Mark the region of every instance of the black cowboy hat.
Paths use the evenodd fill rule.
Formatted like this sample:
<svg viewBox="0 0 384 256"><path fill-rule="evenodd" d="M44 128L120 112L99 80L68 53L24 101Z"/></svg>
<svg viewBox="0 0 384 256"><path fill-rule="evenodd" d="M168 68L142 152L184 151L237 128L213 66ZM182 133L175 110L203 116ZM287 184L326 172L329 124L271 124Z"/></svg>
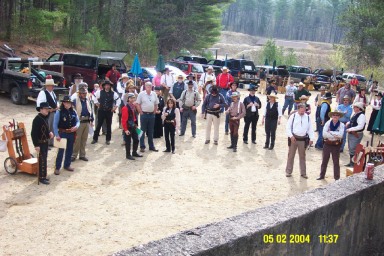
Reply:
<svg viewBox="0 0 384 256"><path fill-rule="evenodd" d="M187 78L190 77L194 78L194 74L193 73L189 73L187 76Z"/></svg>
<svg viewBox="0 0 384 256"><path fill-rule="evenodd" d="M320 98L324 99L332 99L332 93L331 92L327 92L324 94L325 95Z"/></svg>
<svg viewBox="0 0 384 256"><path fill-rule="evenodd" d="M74 79L83 79L82 75L79 73L77 73L74 75Z"/></svg>
<svg viewBox="0 0 384 256"><path fill-rule="evenodd" d="M70 97L70 96L67 95L65 96L64 97L61 101L62 102L71 102L72 104L72 101Z"/></svg>
<svg viewBox="0 0 384 256"><path fill-rule="evenodd" d="M113 85L109 80L105 80L102 84L103 88L105 85L109 85L112 86Z"/></svg>
<svg viewBox="0 0 384 256"><path fill-rule="evenodd" d="M256 91L258 87L258 86L254 84L250 84L249 87L248 91Z"/></svg>
<svg viewBox="0 0 384 256"><path fill-rule="evenodd" d="M187 85L188 84L189 85L193 85L193 81L188 81Z"/></svg>
<svg viewBox="0 0 384 256"><path fill-rule="evenodd" d="M41 110L39 109L46 108L51 109L51 108L47 102L42 102L41 101L40 106L36 107L36 110L39 111Z"/></svg>

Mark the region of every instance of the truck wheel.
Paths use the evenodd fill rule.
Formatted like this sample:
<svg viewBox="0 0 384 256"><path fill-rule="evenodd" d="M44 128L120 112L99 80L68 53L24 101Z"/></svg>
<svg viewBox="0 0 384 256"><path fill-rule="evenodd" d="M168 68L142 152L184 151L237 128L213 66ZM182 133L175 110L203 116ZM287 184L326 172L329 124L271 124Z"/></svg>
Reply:
<svg viewBox="0 0 384 256"><path fill-rule="evenodd" d="M13 88L12 86L11 93L11 99L13 103L18 105L22 104L23 99L21 98L23 98L21 89L18 87L14 86Z"/></svg>

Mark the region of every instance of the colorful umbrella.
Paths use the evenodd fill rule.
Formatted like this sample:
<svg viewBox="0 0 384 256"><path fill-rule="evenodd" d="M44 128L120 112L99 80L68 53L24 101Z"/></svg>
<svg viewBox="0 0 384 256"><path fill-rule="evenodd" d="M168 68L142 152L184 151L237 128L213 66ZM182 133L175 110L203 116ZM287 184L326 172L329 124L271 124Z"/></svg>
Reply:
<svg viewBox="0 0 384 256"><path fill-rule="evenodd" d="M267 57L265 60L265 64L264 65L268 66L269 64Z"/></svg>
<svg viewBox="0 0 384 256"><path fill-rule="evenodd" d="M136 80L137 76L141 74L142 72L142 70L138 56L137 52L136 54L131 68L131 72L134 76L135 74L135 86L136 84Z"/></svg>

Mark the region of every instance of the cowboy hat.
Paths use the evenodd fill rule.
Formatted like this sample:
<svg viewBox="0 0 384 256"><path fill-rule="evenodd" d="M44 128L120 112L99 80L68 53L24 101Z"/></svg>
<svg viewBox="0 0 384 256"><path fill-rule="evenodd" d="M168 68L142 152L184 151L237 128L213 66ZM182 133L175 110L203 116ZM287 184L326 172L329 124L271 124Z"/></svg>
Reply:
<svg viewBox="0 0 384 256"><path fill-rule="evenodd" d="M129 77L127 73L123 73L121 76L121 79L128 78L129 78Z"/></svg>
<svg viewBox="0 0 384 256"><path fill-rule="evenodd" d="M112 86L112 84L109 80L105 80L104 82L103 80L102 86L104 87L106 85Z"/></svg>
<svg viewBox="0 0 384 256"><path fill-rule="evenodd" d="M88 88L88 84L84 82L82 82L78 85L79 89L82 88L86 88L87 89Z"/></svg>
<svg viewBox="0 0 384 256"><path fill-rule="evenodd" d="M318 89L321 91L325 91L326 89L326 87L324 86L322 86Z"/></svg>
<svg viewBox="0 0 384 256"><path fill-rule="evenodd" d="M303 95L298 98L301 100L307 100L310 98L305 95Z"/></svg>
<svg viewBox="0 0 384 256"><path fill-rule="evenodd" d="M227 70L228 71L229 70L228 67L224 66L222 67L222 71Z"/></svg>
<svg viewBox="0 0 384 256"><path fill-rule="evenodd" d="M231 97L240 97L240 93L235 91L235 93L234 91L231 95Z"/></svg>
<svg viewBox="0 0 384 256"><path fill-rule="evenodd" d="M44 108L51 109L51 108L47 102L42 102L41 101L40 106L36 107L36 110L39 111L40 111L40 109Z"/></svg>
<svg viewBox="0 0 384 256"><path fill-rule="evenodd" d="M213 70L213 67L211 65L207 67L206 70Z"/></svg>
<svg viewBox="0 0 384 256"><path fill-rule="evenodd" d="M257 86L253 84L250 84L248 91L256 91L257 90Z"/></svg>
<svg viewBox="0 0 384 256"><path fill-rule="evenodd" d="M276 101L279 97L276 95L267 95L268 98L274 98Z"/></svg>
<svg viewBox="0 0 384 256"><path fill-rule="evenodd" d="M82 87L80 88L79 88L78 92L79 94L86 93L88 92L86 88Z"/></svg>
<svg viewBox="0 0 384 256"><path fill-rule="evenodd" d="M69 98L71 97L67 95L65 96L64 97L61 101L62 102L72 102L71 98Z"/></svg>
<svg viewBox="0 0 384 256"><path fill-rule="evenodd" d="M305 86L305 84L301 82L299 82L298 86Z"/></svg>
<svg viewBox="0 0 384 256"><path fill-rule="evenodd" d="M344 113L341 112L336 110L337 111L332 111L328 113L328 115L331 119L333 115L338 115L340 118L344 116Z"/></svg>
<svg viewBox="0 0 384 256"><path fill-rule="evenodd" d="M46 79L45 84L45 86L54 86L55 84L53 79Z"/></svg>
<svg viewBox="0 0 384 256"><path fill-rule="evenodd" d="M189 73L187 76L187 78L190 77L194 78L194 74L193 73Z"/></svg>
<svg viewBox="0 0 384 256"><path fill-rule="evenodd" d="M74 79L83 79L82 75L79 73L78 73L74 75Z"/></svg>
<svg viewBox="0 0 384 256"><path fill-rule="evenodd" d="M136 98L136 95L133 93L128 93L127 96L128 99L133 97Z"/></svg>
<svg viewBox="0 0 384 256"><path fill-rule="evenodd" d="M330 99L332 99L332 95L331 92L328 92L324 94L325 95L320 98L327 100Z"/></svg>
<svg viewBox="0 0 384 256"><path fill-rule="evenodd" d="M362 111L365 109L365 108L363 103L361 102L356 102L351 106L356 107L360 108Z"/></svg>
<svg viewBox="0 0 384 256"><path fill-rule="evenodd" d="M349 96L347 95L346 95L342 98L344 99L342 100L347 99L350 101L351 100Z"/></svg>

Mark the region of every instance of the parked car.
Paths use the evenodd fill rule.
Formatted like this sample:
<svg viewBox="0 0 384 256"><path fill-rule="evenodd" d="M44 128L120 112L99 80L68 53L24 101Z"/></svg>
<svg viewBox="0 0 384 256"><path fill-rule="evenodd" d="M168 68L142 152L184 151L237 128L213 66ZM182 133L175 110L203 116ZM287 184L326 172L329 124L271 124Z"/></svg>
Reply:
<svg viewBox="0 0 384 256"><path fill-rule="evenodd" d="M343 78L345 82L349 83L352 80L353 76L357 76L356 77L359 82L359 86L365 85L367 81L367 78L366 80L365 76L353 73L343 73L342 75L342 79Z"/></svg>
<svg viewBox="0 0 384 256"><path fill-rule="evenodd" d="M289 72L291 76L291 79L293 79L295 83L302 82L308 77L312 77L314 76L311 71L310 68L301 66L289 66L287 69Z"/></svg>
<svg viewBox="0 0 384 256"><path fill-rule="evenodd" d="M208 61L205 57L197 56L179 56L174 60L181 61L187 61L194 62L206 65L207 63L208 65Z"/></svg>
<svg viewBox="0 0 384 256"><path fill-rule="evenodd" d="M26 59L18 58L0 58L0 90L10 94L12 102L19 105L28 103L28 97L37 98L40 91L44 89L44 85L46 75L51 75L55 82L54 91L56 95L59 99L68 94L68 90L65 86L65 80L63 75L57 72L56 72L35 68L32 62L37 60L39 58L30 58ZM41 65L41 62L37 63Z"/></svg>
<svg viewBox="0 0 384 256"><path fill-rule="evenodd" d="M324 75L316 75L312 77L314 78L313 79L314 85L315 90L320 90L318 89L322 86L324 86L328 89L330 88L331 82L331 77Z"/></svg>
<svg viewBox="0 0 384 256"><path fill-rule="evenodd" d="M203 66L201 64L197 63L180 61L169 61L165 64L176 67L186 74L188 75L188 74L192 73L198 78L196 79L200 79L201 76L204 72Z"/></svg>
<svg viewBox="0 0 384 256"><path fill-rule="evenodd" d="M245 83L247 84L252 83L256 83L260 82L257 76L257 71L253 61L242 59L228 59L227 61L227 65L235 81L236 82L240 84Z"/></svg>
<svg viewBox="0 0 384 256"><path fill-rule="evenodd" d="M262 67L263 68L266 70L267 74L266 75L268 83L272 78L279 80L281 80L285 78L288 78L290 75L289 71L284 67L286 66L278 66L273 69L273 66L263 65L258 65L257 67L256 65L257 75Z"/></svg>
<svg viewBox="0 0 384 256"><path fill-rule="evenodd" d="M66 80L68 88L71 84L75 74L80 73L83 77L84 82L91 84L95 83L99 79L104 79L106 74L111 68L112 64L115 64L117 69L121 73L125 73L127 70L126 66L123 60L126 55L126 52L112 51L106 51L102 50L100 55L96 55L77 53L55 53L50 56L47 60L47 62L58 61L64 61L64 76ZM58 71L58 67L52 66L44 65L43 68L49 70Z"/></svg>

